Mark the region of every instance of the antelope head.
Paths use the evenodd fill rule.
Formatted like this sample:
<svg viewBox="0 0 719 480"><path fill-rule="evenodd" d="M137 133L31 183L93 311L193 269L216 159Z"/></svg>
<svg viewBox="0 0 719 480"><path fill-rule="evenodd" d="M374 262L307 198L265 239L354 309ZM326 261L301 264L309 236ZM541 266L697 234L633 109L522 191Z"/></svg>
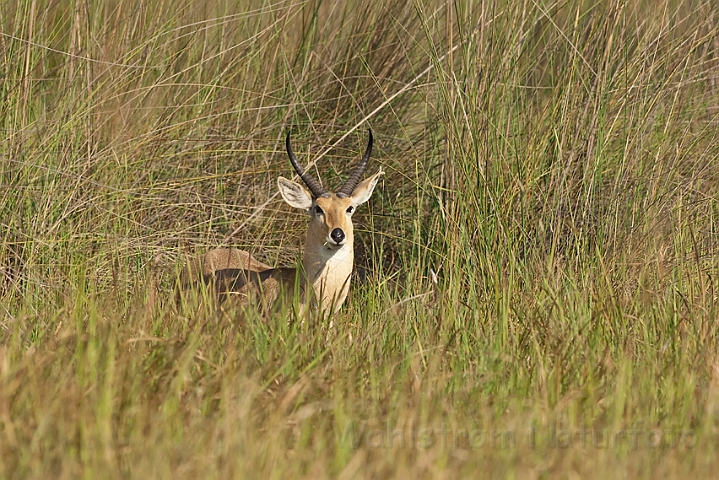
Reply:
<svg viewBox="0 0 719 480"><path fill-rule="evenodd" d="M347 294L353 262L353 229L352 216L358 206L366 202L370 197L380 177L384 173L381 169L369 178L361 180L368 165L374 140L370 129L368 144L363 156L344 184L334 193L329 192L315 179L306 173L299 164L292 150L289 132L286 138L286 148L291 164L307 188L280 176L278 180L278 188L283 198L290 206L307 211L310 217L303 259L306 276L325 305L334 300L337 309L344 300Z"/></svg>

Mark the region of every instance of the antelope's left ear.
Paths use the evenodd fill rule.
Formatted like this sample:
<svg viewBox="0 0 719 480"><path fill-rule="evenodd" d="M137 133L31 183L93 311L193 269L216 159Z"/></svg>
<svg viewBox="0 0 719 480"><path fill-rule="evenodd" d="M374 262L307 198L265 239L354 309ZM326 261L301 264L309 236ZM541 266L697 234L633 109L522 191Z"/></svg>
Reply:
<svg viewBox="0 0 719 480"><path fill-rule="evenodd" d="M386 173L381 169L375 174L359 183L352 193L351 198L353 205L360 205L369 200L379 180L380 176Z"/></svg>

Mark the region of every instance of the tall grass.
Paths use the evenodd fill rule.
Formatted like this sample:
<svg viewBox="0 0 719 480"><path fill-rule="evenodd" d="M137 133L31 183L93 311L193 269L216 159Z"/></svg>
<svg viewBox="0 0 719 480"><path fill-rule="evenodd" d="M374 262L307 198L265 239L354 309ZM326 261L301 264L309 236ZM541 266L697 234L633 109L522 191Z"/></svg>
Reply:
<svg viewBox="0 0 719 480"><path fill-rule="evenodd" d="M390 2L352 1L202 2L21 0L0 5L1 250L0 255L0 476L11 478L401 478L708 477L715 469L719 422L719 366L717 332L719 145L719 9L712 2ZM223 244L246 248L270 264L292 264L298 257L306 220L281 202L274 179L289 172L282 140L291 129L298 156L333 189L359 158L370 126L377 140L372 169L382 166L389 174L357 216L358 257L352 291L331 332L318 323L288 324L283 317L224 311L202 302L174 305L172 286L187 257Z"/></svg>

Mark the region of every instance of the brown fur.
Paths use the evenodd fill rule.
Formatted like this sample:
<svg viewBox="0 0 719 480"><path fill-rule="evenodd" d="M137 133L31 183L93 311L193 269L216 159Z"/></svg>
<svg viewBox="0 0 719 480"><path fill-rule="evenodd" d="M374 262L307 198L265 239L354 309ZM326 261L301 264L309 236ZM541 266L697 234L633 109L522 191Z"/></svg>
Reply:
<svg viewBox="0 0 719 480"><path fill-rule="evenodd" d="M199 279L211 286L219 296L221 302L229 298L236 298L243 304L257 300L264 309L271 308L282 292L295 293L295 288L300 287L299 298L302 310L318 308L326 314L336 312L342 305L348 295L354 255L352 214L357 207L369 199L380 177L385 172L380 171L356 185L351 195L327 193L315 198L301 185L281 177L278 178L278 187L285 201L292 206L307 211L310 218L301 267L273 268L253 258L251 254L242 250L226 248L211 250L201 259L189 264L183 276L182 286L189 286ZM338 230L342 232L341 238L332 235Z"/></svg>
<svg viewBox="0 0 719 480"><path fill-rule="evenodd" d="M294 291L296 276L296 268L273 268L255 259L249 252L232 248L221 248L211 250L201 258L190 262L182 273L180 282L183 289L187 289L201 282L209 286L218 297L221 304L230 298L240 304L246 304L250 298L261 299L263 308L271 308L283 290L289 292Z"/></svg>

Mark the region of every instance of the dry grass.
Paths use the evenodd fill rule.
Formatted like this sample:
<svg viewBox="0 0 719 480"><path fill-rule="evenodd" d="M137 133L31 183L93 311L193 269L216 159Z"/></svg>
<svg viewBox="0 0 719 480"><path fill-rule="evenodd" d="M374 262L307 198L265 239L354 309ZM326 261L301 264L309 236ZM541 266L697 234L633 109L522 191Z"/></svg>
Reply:
<svg viewBox="0 0 719 480"><path fill-rule="evenodd" d="M0 207L0 298L0 476L12 478L475 478L478 472L492 478L708 478L715 471L719 421L719 363L717 338L719 95L719 9L711 2L421 2L191 2L143 1L85 2L25 0L0 5ZM272 265L296 260L306 219L282 204L274 180L290 172L282 141L289 128L298 154L334 188L363 150L367 126L376 133L375 163L389 172L369 203L358 212L359 257L353 290L329 338L320 324L287 325L282 316L270 319L172 303L172 286L185 257L225 243L251 249Z"/></svg>

